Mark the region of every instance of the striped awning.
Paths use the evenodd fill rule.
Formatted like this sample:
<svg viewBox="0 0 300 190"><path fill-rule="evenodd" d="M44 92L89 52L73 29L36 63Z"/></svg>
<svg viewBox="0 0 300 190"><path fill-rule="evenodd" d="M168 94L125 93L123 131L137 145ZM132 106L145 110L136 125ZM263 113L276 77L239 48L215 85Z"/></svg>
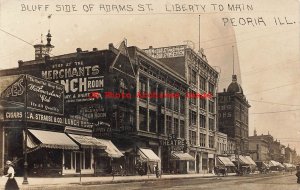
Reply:
<svg viewBox="0 0 300 190"><path fill-rule="evenodd" d="M194 157L187 153L177 152L173 152L171 155L171 160L175 160L186 161L193 161L195 160Z"/></svg>
<svg viewBox="0 0 300 190"><path fill-rule="evenodd" d="M144 148L139 148L139 151L138 152L142 159L147 160L145 161L156 162L160 162L160 158L150 149L146 148L148 149Z"/></svg>
<svg viewBox="0 0 300 190"><path fill-rule="evenodd" d="M228 157L223 157L219 156L217 157L220 162L225 166L235 166L230 160Z"/></svg>
<svg viewBox="0 0 300 190"><path fill-rule="evenodd" d="M252 164L250 165L256 166L256 164L250 156L245 156L245 158Z"/></svg>
<svg viewBox="0 0 300 190"><path fill-rule="evenodd" d="M244 157L245 156L239 155L239 160L241 163L242 164L248 165L252 165L250 161L247 161L249 160Z"/></svg>
<svg viewBox="0 0 300 190"><path fill-rule="evenodd" d="M124 156L118 148L109 140L101 139L97 139L97 141L102 142L100 143L106 146L106 149L104 149L107 156L111 157L112 158L119 158L123 156Z"/></svg>
<svg viewBox="0 0 300 190"><path fill-rule="evenodd" d="M95 138L91 136L79 135L72 134L68 134L71 138L79 144L80 144L81 148L87 148L102 149L106 149L106 145L102 143L102 142Z"/></svg>
<svg viewBox="0 0 300 190"><path fill-rule="evenodd" d="M39 148L44 148L61 149L74 150L78 150L79 148L77 144L73 141L64 133L47 131L37 130L30 129L28 130L30 134L28 134L27 142L28 148L35 148L37 144ZM32 138L35 137L38 142L35 142L35 139ZM33 135L33 137L31 136L29 135Z"/></svg>

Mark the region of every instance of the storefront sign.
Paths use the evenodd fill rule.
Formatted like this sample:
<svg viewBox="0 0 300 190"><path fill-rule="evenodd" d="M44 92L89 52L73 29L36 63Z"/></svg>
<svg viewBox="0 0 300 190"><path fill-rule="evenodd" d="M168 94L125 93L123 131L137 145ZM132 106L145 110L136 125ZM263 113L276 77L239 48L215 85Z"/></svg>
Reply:
<svg viewBox="0 0 300 190"><path fill-rule="evenodd" d="M111 138L112 136L112 129L110 125L103 125L99 124L101 125L96 126L94 129L93 133L95 137L100 138Z"/></svg>
<svg viewBox="0 0 300 190"><path fill-rule="evenodd" d="M180 45L178 46L172 46L168 47L154 48L145 49L144 51L150 56L159 59L164 58L168 58L183 57L184 55L185 48L188 46L184 45Z"/></svg>
<svg viewBox="0 0 300 190"><path fill-rule="evenodd" d="M90 101L94 100L89 97L90 92L94 92L103 90L104 86L104 69L100 68L100 64L98 60L96 59L91 59L83 61L76 61L56 60L49 64L50 68L43 70L41 74L42 78L56 82L64 85L65 89L65 98L66 102L81 102Z"/></svg>
<svg viewBox="0 0 300 190"><path fill-rule="evenodd" d="M28 111L27 113L27 117L26 118L28 122L34 122L50 124L66 126L70 126L75 127L92 129L93 127L94 126L90 123L86 121L76 119L72 118L68 118L56 115L49 115L51 114L32 112ZM25 113L24 112L16 111L5 111L4 114L4 120L7 121L23 120L25 115Z"/></svg>
<svg viewBox="0 0 300 190"><path fill-rule="evenodd" d="M172 135L169 135L168 139L164 140L162 140L160 141L160 145L163 146L170 147L168 148L172 151L184 151L185 148L186 150L187 144L186 140L178 139L175 134L170 134Z"/></svg>
<svg viewBox="0 0 300 190"><path fill-rule="evenodd" d="M79 114L91 120L96 120L106 118L106 113L104 109L104 106L98 103L94 103L96 104L83 105L79 107Z"/></svg>
<svg viewBox="0 0 300 190"><path fill-rule="evenodd" d="M64 115L64 86L59 84L35 77L28 75L26 75L27 93L26 91L27 99L27 108L29 108L45 112Z"/></svg>

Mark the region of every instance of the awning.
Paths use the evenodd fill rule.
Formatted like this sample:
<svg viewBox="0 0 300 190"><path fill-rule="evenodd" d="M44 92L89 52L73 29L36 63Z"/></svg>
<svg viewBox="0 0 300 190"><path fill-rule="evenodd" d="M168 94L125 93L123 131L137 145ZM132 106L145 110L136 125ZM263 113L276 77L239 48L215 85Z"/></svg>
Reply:
<svg viewBox="0 0 300 190"><path fill-rule="evenodd" d="M269 162L270 167L271 166L277 166L281 167L281 164L279 162L272 160Z"/></svg>
<svg viewBox="0 0 300 190"><path fill-rule="evenodd" d="M27 140L27 142L31 142L29 143L28 144L29 148L35 148L37 144L38 144L38 147L43 148L63 149L76 150L80 149L79 148L77 144L73 141L64 133L54 132L38 130L29 129L28 131L40 142L38 143L33 142L35 141L33 139L29 134Z"/></svg>
<svg viewBox="0 0 300 190"><path fill-rule="evenodd" d="M99 141L95 138L90 136L78 135L72 134L68 134L73 140L80 144L81 148L87 148L102 149L106 149L106 145L105 145Z"/></svg>
<svg viewBox="0 0 300 190"><path fill-rule="evenodd" d="M171 155L171 160L175 160L186 161L193 161L195 160L194 157L193 158L190 154L186 153L178 152L173 152Z"/></svg>
<svg viewBox="0 0 300 190"><path fill-rule="evenodd" d="M264 162L262 162L265 167L267 168L271 167L270 166L268 163Z"/></svg>
<svg viewBox="0 0 300 190"><path fill-rule="evenodd" d="M160 162L160 159L151 149L139 148L139 154L142 158L143 159L147 161Z"/></svg>
<svg viewBox="0 0 300 190"><path fill-rule="evenodd" d="M124 156L118 149L110 140L98 139L96 140L98 141L102 144L106 146L105 153L106 151L107 156L114 158L119 158L123 156Z"/></svg>
<svg viewBox="0 0 300 190"><path fill-rule="evenodd" d="M225 166L235 166L230 160L229 158L225 157L217 157L221 163Z"/></svg>
<svg viewBox="0 0 300 190"><path fill-rule="evenodd" d="M247 161L249 160L244 157L245 156L239 155L239 159L242 164L251 165L252 165L250 161Z"/></svg>
<svg viewBox="0 0 300 190"><path fill-rule="evenodd" d="M252 165L256 166L256 164L252 159L250 156L245 156L245 157L251 164Z"/></svg>

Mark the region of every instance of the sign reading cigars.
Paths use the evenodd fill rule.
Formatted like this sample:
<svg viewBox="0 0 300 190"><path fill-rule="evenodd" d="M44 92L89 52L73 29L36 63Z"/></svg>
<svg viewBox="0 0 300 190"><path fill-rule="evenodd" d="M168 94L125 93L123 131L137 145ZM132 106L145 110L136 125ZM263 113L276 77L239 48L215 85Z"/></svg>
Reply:
<svg viewBox="0 0 300 190"><path fill-rule="evenodd" d="M24 102L26 102L25 106L29 109L48 113L64 115L64 89L63 85L62 85L42 79L28 75L20 75L20 77L7 87L1 94L1 98L7 101L16 103L24 105Z"/></svg>

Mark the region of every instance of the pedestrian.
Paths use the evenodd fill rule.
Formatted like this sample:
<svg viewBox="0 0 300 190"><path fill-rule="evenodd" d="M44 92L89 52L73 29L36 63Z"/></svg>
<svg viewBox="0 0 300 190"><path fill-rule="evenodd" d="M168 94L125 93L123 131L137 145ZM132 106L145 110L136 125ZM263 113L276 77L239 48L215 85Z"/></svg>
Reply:
<svg viewBox="0 0 300 190"><path fill-rule="evenodd" d="M5 190L19 190L18 184L17 183L14 177L15 175L15 170L14 170L12 162L8 160L7 162L6 160L6 166L8 167L7 174L2 176L4 177L8 177L8 179L5 185Z"/></svg>
<svg viewBox="0 0 300 190"><path fill-rule="evenodd" d="M155 165L154 167L156 176L158 179L160 176L160 172L158 166L159 165Z"/></svg>
<svg viewBox="0 0 300 190"><path fill-rule="evenodd" d="M300 184L300 169L298 169L296 174L297 178L297 183Z"/></svg>

